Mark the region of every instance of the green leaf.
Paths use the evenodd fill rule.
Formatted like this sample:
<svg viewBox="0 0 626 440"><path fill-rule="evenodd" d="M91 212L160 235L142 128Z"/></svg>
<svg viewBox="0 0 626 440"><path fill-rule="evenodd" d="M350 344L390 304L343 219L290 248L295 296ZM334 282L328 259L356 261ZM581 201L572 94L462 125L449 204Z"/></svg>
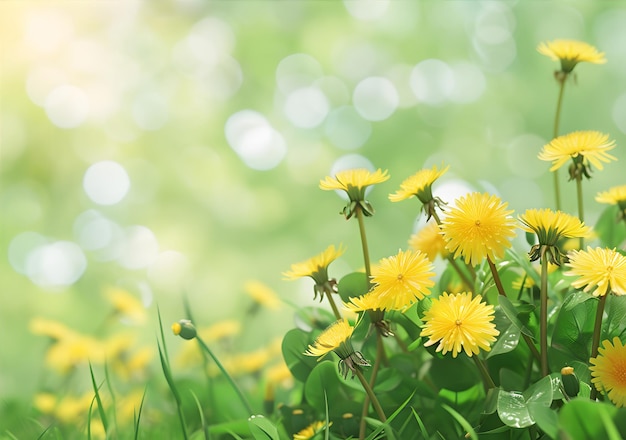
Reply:
<svg viewBox="0 0 626 440"><path fill-rule="evenodd" d="M626 315L626 296L609 295L606 302L605 311L607 315L603 322L603 334L601 340L606 339L611 339L615 336L620 336L626 330L626 320L623 319Z"/></svg>
<svg viewBox="0 0 626 440"><path fill-rule="evenodd" d="M569 307L569 302L578 300L572 296L568 296L557 314L552 336L549 352L550 366L553 371L559 371L564 366L569 365L575 360L587 363L589 356L597 305L598 301L587 301L580 303L573 307Z"/></svg>
<svg viewBox="0 0 626 440"><path fill-rule="evenodd" d="M511 322L512 326L513 326L522 333L523 333L532 338L535 336L532 331L527 328L518 317L519 311L507 297L500 295L499 294L498 299L500 308ZM527 312L526 306L524 312Z"/></svg>
<svg viewBox="0 0 626 440"><path fill-rule="evenodd" d="M274 424L268 419L261 415L257 415L255 416L251 416L248 420L249 427L252 434L255 440L279 440L278 432Z"/></svg>
<svg viewBox="0 0 626 440"><path fill-rule="evenodd" d="M351 297L357 297L363 295L369 291L369 284L365 272L354 272L342 277L337 286L339 295L344 302L349 302Z"/></svg>
<svg viewBox="0 0 626 440"><path fill-rule="evenodd" d="M336 401L340 394L341 382L337 370L337 364L329 361L322 361L313 370L305 382L304 392L307 402L312 406L318 408L323 408L325 404L326 399L331 402Z"/></svg>
<svg viewBox="0 0 626 440"><path fill-rule="evenodd" d="M432 361L429 369L429 373L434 383L437 387L453 391L463 391L473 386L481 380L476 367L473 362L464 354L460 354L455 358L449 353L444 356L436 354Z"/></svg>
<svg viewBox="0 0 626 440"><path fill-rule="evenodd" d="M606 421L611 419L615 416L617 409L611 405L598 402L593 402L588 399L581 398L577 398L564 405L559 414L558 423L559 430L561 438L567 438L572 440L605 439L613 440L608 434L605 425Z"/></svg>
<svg viewBox="0 0 626 440"><path fill-rule="evenodd" d="M487 355L487 358L500 354L507 353L514 350L517 346L521 335L520 329L513 325L509 325L506 329L502 330L496 341L492 346L490 350Z"/></svg>
<svg viewBox="0 0 626 440"><path fill-rule="evenodd" d="M469 422L460 414L457 411L445 404L442 404L442 408L448 412L463 428L466 432L465 438L470 438L473 440L478 440L478 436Z"/></svg>
<svg viewBox="0 0 626 440"><path fill-rule="evenodd" d="M537 402L532 402L528 404L529 413L531 417L542 431L550 438L557 438L558 426L558 415L556 411Z"/></svg>
<svg viewBox="0 0 626 440"><path fill-rule="evenodd" d="M296 312L294 318L297 328L306 332L310 332L316 329L319 330L323 330L336 320L335 316L329 311L318 307L309 306L299 308Z"/></svg>
<svg viewBox="0 0 626 440"><path fill-rule="evenodd" d="M500 390L498 394L497 411L502 422L508 426L516 428L523 428L534 425L534 421L530 415L529 411L522 393L515 391L506 391Z"/></svg>
<svg viewBox="0 0 626 440"><path fill-rule="evenodd" d="M306 381L310 373L318 363L316 357L306 356L304 353L308 346L311 342L309 334L299 329L292 329L287 332L284 337L282 343L282 349L283 357L287 366L295 378L303 382Z"/></svg>
<svg viewBox="0 0 626 440"><path fill-rule="evenodd" d="M618 222L619 207L616 205L609 205L601 214L594 226L594 231L597 235L603 245L610 248L618 247L626 238L626 229L624 226L623 222Z"/></svg>

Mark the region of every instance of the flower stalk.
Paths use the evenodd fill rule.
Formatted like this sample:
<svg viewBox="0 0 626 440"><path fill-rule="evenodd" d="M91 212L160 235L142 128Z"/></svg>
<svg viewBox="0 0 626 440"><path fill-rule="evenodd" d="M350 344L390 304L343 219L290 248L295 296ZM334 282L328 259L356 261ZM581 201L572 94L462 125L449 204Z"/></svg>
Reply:
<svg viewBox="0 0 626 440"><path fill-rule="evenodd" d="M546 246L542 246L542 254L540 259L541 263L541 274L540 297L540 348L541 360L540 364L542 377L549 375L547 349L548 351L547 336L547 319L548 297L547 286L548 264L548 259L546 258L545 251L550 248Z"/></svg>
<svg viewBox="0 0 626 440"><path fill-rule="evenodd" d="M600 343L600 339L602 330L602 319L606 302L607 295L603 295L599 297L599 301L597 306L592 339L591 355L590 358L596 358L598 355L598 351ZM592 385L590 395L590 399L595 401L597 397L597 389Z"/></svg>
<svg viewBox="0 0 626 440"><path fill-rule="evenodd" d="M560 71L555 72L555 77L559 85L559 89L553 129L553 138L557 138L559 131L560 120L565 84L568 75L568 73ZM560 210L561 208L560 188L559 173L558 169L553 171L553 179L555 195L555 204L556 210Z"/></svg>

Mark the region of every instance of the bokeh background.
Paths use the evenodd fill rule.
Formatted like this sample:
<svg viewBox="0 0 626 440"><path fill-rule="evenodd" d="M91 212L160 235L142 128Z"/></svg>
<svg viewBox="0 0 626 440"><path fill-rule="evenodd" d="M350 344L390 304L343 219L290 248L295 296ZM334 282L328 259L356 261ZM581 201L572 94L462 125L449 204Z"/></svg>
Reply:
<svg viewBox="0 0 626 440"><path fill-rule="evenodd" d="M623 2L423 1L233 1L175 0L75 2L0 1L1 66L0 151L0 399L29 401L51 374L44 360L49 341L31 331L30 322L36 317L56 320L84 334L98 337L113 308L102 292L120 288L144 302L148 318L143 324L119 322L155 346L157 303L166 325L184 316L183 298L187 297L199 326L234 318L242 323L235 350L250 351L273 340L294 325L294 306L313 303L313 289L310 280L284 282L280 272L334 244L343 243L349 251L330 267L337 278L363 266L356 223L338 215L345 203L338 195L318 189L319 180L339 169L354 166L388 169L392 179L374 188L369 197L378 213L366 222L373 260L388 256L403 248L419 222L417 201L391 204L386 197L407 177L425 166L450 164L450 171L437 183L435 193L447 201L470 190L495 192L519 214L527 208L553 207L550 166L535 157L551 136L558 89L552 75L558 64L535 51L539 42L562 37L587 41L606 53L607 65L578 65L575 78L566 85L561 131L600 130L615 138L617 159L584 183L587 222L592 224L602 208L594 200L595 193L626 182L626 6ZM281 300L280 305L256 304L252 286L267 288ZM562 173L565 211L576 214L575 190Z"/></svg>

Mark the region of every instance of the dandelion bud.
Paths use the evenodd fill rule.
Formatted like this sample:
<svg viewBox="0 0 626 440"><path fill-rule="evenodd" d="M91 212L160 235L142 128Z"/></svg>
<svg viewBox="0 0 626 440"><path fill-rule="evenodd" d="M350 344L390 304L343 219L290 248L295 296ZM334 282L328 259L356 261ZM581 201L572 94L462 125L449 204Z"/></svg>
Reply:
<svg viewBox="0 0 626 440"><path fill-rule="evenodd" d="M561 369L561 378L566 395L571 398L577 396L579 392L580 388L579 381L572 367L565 367Z"/></svg>
<svg viewBox="0 0 626 440"><path fill-rule="evenodd" d="M175 323L171 326L174 335L182 337L183 339L190 340L196 338L197 332L190 320L185 319L181 319L181 320Z"/></svg>

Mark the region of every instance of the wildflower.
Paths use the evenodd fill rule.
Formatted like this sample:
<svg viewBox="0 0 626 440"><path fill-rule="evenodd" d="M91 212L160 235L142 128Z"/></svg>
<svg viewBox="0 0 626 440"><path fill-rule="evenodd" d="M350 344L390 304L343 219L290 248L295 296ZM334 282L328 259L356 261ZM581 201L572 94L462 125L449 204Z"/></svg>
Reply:
<svg viewBox="0 0 626 440"><path fill-rule="evenodd" d="M626 350L619 337L615 336L612 341L605 340L599 350L599 356L590 359L590 368L592 377L591 381L598 391L607 394L610 400L618 407L623 407L626 403Z"/></svg>
<svg viewBox="0 0 626 440"><path fill-rule="evenodd" d="M538 244L534 245L529 253L530 261L536 261L542 257L547 256L549 262L556 265L560 265L561 252L558 247L557 243L561 238L588 237L592 231L577 218L560 211L553 211L549 209L530 209L518 217L522 225L522 230L537 234Z"/></svg>
<svg viewBox="0 0 626 440"><path fill-rule="evenodd" d="M588 292L595 288L591 295L596 296L602 296L612 292L616 295L626 295L626 257L613 249L587 247L587 250L571 251L568 255L570 261L565 264L572 269L563 275L576 276L579 278L571 283L575 288L583 288L583 292Z"/></svg>
<svg viewBox="0 0 626 440"><path fill-rule="evenodd" d="M570 73L579 62L587 62L595 64L602 64L607 62L604 53L600 52L593 46L584 42L573 40L558 39L553 41L543 42L538 46L537 50L542 54L547 56L556 61L560 61L561 65L561 71L564 73Z"/></svg>
<svg viewBox="0 0 626 440"><path fill-rule="evenodd" d="M313 438L316 434L320 432L328 426L332 426L332 421L328 425L323 421L316 421L311 424L294 435L293 438L295 440L309 440Z"/></svg>
<svg viewBox="0 0 626 440"><path fill-rule="evenodd" d="M379 331L381 335L386 337L391 336L395 336L384 316L384 304L379 295L374 292L369 292L365 294L357 297L351 297L349 303L344 303L345 308L355 313L362 312L367 312L370 318L372 325Z"/></svg>
<svg viewBox="0 0 626 440"><path fill-rule="evenodd" d="M604 203L618 206L620 211L618 216L618 220L626 219L626 185L620 185L622 186L612 187L607 191L601 192L597 194L595 200L600 203Z"/></svg>
<svg viewBox="0 0 626 440"><path fill-rule="evenodd" d="M53 340L59 340L77 336L77 333L69 328L64 324L57 321L47 319L38 317L32 318L29 323L29 328L32 334L47 336Z"/></svg>
<svg viewBox="0 0 626 440"><path fill-rule="evenodd" d="M264 306L272 310L276 310L280 308L281 302L276 293L270 287L259 281L251 280L244 283L244 291L250 296L259 304Z"/></svg>
<svg viewBox="0 0 626 440"><path fill-rule="evenodd" d="M350 169L338 172L334 178L329 176L320 181L319 187L324 190L342 190L347 193L349 200L349 204L344 208L342 212L347 219L353 216L358 206L365 216L373 216L374 210L370 203L365 200L365 191L367 187L388 180L389 176L386 170L384 172L379 169L373 173L366 169Z"/></svg>
<svg viewBox="0 0 626 440"><path fill-rule="evenodd" d="M189 340L193 339L197 336L197 332L191 321L186 319L182 319L172 325L171 328L174 335L179 336L184 339Z"/></svg>
<svg viewBox="0 0 626 440"><path fill-rule="evenodd" d="M571 179L575 179L585 177L590 178L589 170L588 168L590 163L601 171L603 168L602 162L608 163L612 160L618 160L607 152L615 148L615 142L609 140L609 136L597 131L576 131L556 138L544 146L541 152L539 153L538 158L545 161L552 161L552 166L549 171L556 171L571 159L574 160L569 169Z"/></svg>
<svg viewBox="0 0 626 440"><path fill-rule="evenodd" d="M339 366L339 370L345 378L349 371L355 372L358 366L370 366L369 362L364 358L360 352L354 350L351 341L351 337L354 329L345 319L339 320L332 324L319 335L313 345L309 345L304 354L310 356L316 356L321 358L333 350L340 357Z"/></svg>
<svg viewBox="0 0 626 440"><path fill-rule="evenodd" d="M132 323L141 324L145 322L147 318L146 314L146 310L142 302L125 289L114 287L109 287L104 290L104 295L113 306L115 312L123 319Z"/></svg>
<svg viewBox="0 0 626 440"><path fill-rule="evenodd" d="M449 166L438 170L437 165L430 169L422 169L402 182L399 190L394 193L389 195L389 199L393 202L401 201L409 198L413 196L417 197L423 204L422 208L427 215L427 219L436 214L435 207L441 207L444 203L441 199L432 195L432 184L440 177L447 172Z"/></svg>
<svg viewBox="0 0 626 440"><path fill-rule="evenodd" d="M497 196L476 192L460 198L456 202L456 207L452 208L442 223L442 230L443 238L447 242L446 247L450 252L454 252L454 257L463 256L466 262L474 266L480 264L486 257L493 261L504 256L505 249L511 246L509 239L515 235L514 228L514 221L510 216L513 210L506 210L508 204L501 201Z"/></svg>
<svg viewBox="0 0 626 440"><path fill-rule="evenodd" d="M474 354L478 354L480 350L490 351L490 344L495 341L499 332L493 323L494 315L494 307L481 302L482 297L478 295L472 299L472 294L468 292L451 295L444 292L441 297L432 300L432 306L424 315L425 324L420 336L428 336L429 340L423 346L429 346L439 343L436 350L444 355L448 352L452 352L452 356L456 357L462 350L470 357Z"/></svg>
<svg viewBox="0 0 626 440"><path fill-rule="evenodd" d="M419 231L411 236L408 243L413 250L420 251L426 255L432 263L438 255L445 259L449 256L449 252L446 248L446 242L442 236L440 226L435 222L429 222Z"/></svg>
<svg viewBox="0 0 626 440"><path fill-rule="evenodd" d="M304 277L310 277L315 281L314 292L314 300L319 293L321 302L325 293L329 294L336 291L336 280L328 278L328 266L343 254L345 250L341 245L336 250L334 245L330 245L325 251L305 261L292 264L291 270L282 273L286 280L292 280Z"/></svg>
<svg viewBox="0 0 626 440"><path fill-rule="evenodd" d="M430 294L429 288L435 284L431 277L435 275L432 264L425 255L418 251L409 250L405 251L400 250L397 255L382 259L372 270L372 282L374 286L371 292L371 296L376 296L380 310L405 310L414 302L421 299Z"/></svg>

